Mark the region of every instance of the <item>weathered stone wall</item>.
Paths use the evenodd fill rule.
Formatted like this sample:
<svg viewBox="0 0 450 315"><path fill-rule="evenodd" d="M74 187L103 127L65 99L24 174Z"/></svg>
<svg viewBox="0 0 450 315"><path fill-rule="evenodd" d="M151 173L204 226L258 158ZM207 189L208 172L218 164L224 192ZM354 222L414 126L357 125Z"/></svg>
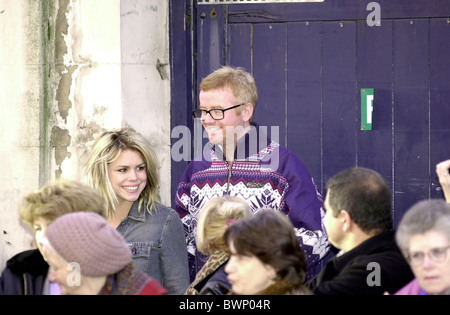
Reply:
<svg viewBox="0 0 450 315"><path fill-rule="evenodd" d="M18 218L18 205L24 192L34 189L39 185L40 153L40 88L39 5L39 1L7 0L0 0L0 7L0 166L0 268L2 268L6 259L17 252L33 245L33 237L27 233Z"/></svg>
<svg viewBox="0 0 450 315"><path fill-rule="evenodd" d="M0 272L7 259L16 253L34 246L32 233L21 224L18 214L20 199L27 193L61 176L84 181L83 160L97 135L105 130L129 125L146 136L156 148L160 160L161 194L163 203L170 205L170 75L168 37L168 0L0 0L0 159L1 163L0 182Z"/></svg>

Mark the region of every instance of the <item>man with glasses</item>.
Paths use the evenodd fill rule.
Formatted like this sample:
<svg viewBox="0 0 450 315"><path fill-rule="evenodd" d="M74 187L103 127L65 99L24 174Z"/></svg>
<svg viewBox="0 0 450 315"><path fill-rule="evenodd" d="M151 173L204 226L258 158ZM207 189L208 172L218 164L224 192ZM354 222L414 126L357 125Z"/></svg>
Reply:
<svg viewBox="0 0 450 315"><path fill-rule="evenodd" d="M327 191L324 204L326 212L324 222L330 243L341 251L336 256L329 260L321 272L306 284L316 295L381 295L385 292L395 292L409 282L413 277L411 270L395 242L395 233L393 229L393 215L391 191L385 179L378 173L370 169L359 167L353 167L342 171L330 178L327 184Z"/></svg>
<svg viewBox="0 0 450 315"><path fill-rule="evenodd" d="M450 295L450 204L440 199L419 201L409 209L403 217L399 225L396 235L397 243L404 254L411 267L416 278L396 293L398 295Z"/></svg>
<svg viewBox="0 0 450 315"><path fill-rule="evenodd" d="M193 117L199 120L208 136L210 149L203 149L202 156L191 161L180 179L175 198L175 208L182 219L186 233L190 265L191 281L207 259L197 252L195 245L195 230L200 210L207 201L217 196L229 195L241 197L249 203L253 212L264 210L275 210L287 214L294 226L296 234L306 255L309 275L313 276L316 272L320 262L330 251L330 246L323 228L322 220L324 213L321 204L321 197L309 173L301 161L289 150L269 138L260 127L252 122L258 96L254 78L243 69L225 66L208 75L200 84L199 108L193 111Z"/></svg>

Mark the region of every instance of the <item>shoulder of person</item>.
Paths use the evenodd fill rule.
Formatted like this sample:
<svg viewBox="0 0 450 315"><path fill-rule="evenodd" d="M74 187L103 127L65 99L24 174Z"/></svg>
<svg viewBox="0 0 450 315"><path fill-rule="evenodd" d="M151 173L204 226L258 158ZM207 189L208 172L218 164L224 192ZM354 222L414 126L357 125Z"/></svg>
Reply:
<svg viewBox="0 0 450 315"><path fill-rule="evenodd" d="M169 206L167 206L159 202L155 202L155 207L154 211L157 212L161 212L166 215L176 215L178 216L177 212L171 207Z"/></svg>
<svg viewBox="0 0 450 315"><path fill-rule="evenodd" d="M146 214L147 218L151 216L156 216L160 218L160 220L168 220L172 222L177 222L179 221L181 225L181 219L178 213L172 208L168 206L166 206L158 202L155 202L154 207L151 212Z"/></svg>

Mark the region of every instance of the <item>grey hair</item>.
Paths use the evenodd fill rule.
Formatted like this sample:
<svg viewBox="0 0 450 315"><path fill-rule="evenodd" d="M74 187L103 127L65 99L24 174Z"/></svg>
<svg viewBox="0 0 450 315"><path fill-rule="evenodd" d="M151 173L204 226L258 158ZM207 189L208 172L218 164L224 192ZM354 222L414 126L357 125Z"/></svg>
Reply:
<svg viewBox="0 0 450 315"><path fill-rule="evenodd" d="M441 233L446 236L449 241L450 239L450 204L441 199L431 199L417 202L406 212L401 220L396 233L396 241L398 246L405 256L408 254L410 238L415 235L426 233L430 231L435 231Z"/></svg>

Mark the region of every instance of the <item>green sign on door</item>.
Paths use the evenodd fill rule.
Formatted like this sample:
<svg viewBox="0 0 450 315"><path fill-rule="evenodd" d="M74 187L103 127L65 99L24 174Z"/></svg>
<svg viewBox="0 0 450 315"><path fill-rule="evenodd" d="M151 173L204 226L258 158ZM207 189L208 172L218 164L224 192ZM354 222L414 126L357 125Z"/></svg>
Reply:
<svg viewBox="0 0 450 315"><path fill-rule="evenodd" d="M364 88L366 89L361 89L361 130L372 130L373 107L374 97L374 89L372 88Z"/></svg>

